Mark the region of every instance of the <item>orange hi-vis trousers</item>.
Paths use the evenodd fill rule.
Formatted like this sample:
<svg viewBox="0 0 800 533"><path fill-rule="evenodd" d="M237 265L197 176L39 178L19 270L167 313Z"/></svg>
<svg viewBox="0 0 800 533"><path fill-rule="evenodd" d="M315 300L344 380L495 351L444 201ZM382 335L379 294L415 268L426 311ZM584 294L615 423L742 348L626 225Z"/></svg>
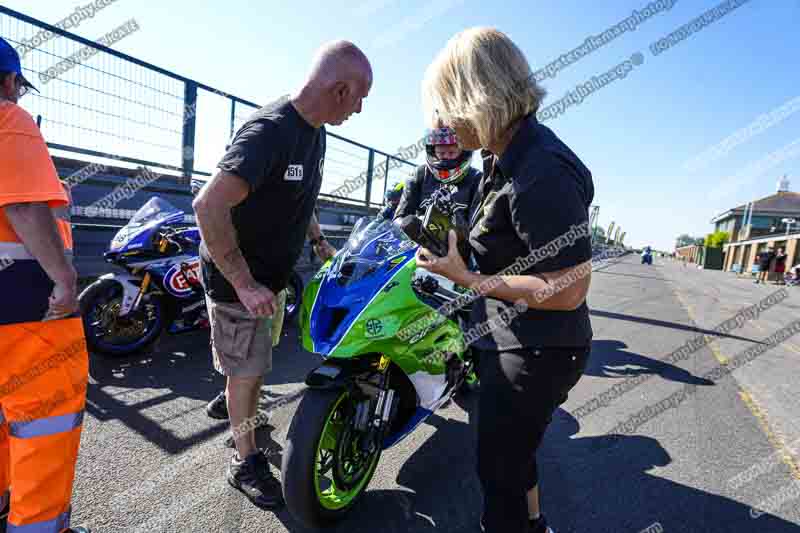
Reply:
<svg viewBox="0 0 800 533"><path fill-rule="evenodd" d="M82 322L80 317L42 322L29 322L0 326L0 509L4 500L11 500L6 533L60 533L69 527L73 483L80 442L88 378L88 356Z"/></svg>

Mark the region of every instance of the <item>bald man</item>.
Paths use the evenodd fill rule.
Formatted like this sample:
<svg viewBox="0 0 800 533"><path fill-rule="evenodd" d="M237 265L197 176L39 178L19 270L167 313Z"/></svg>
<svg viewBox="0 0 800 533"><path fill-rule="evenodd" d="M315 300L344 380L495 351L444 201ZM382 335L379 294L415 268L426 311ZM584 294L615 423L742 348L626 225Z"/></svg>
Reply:
<svg viewBox="0 0 800 533"><path fill-rule="evenodd" d="M336 252L321 232L314 210L320 188L326 145L326 124L341 125L354 113L359 113L372 85L372 68L364 53L349 41L335 41L319 49L302 88L259 109L238 130L218 166L219 172L199 191L193 205L203 242L200 251L204 286L211 325L211 351L215 369L227 378L226 392L221 396L221 415L230 419L235 452L228 470L228 482L261 508L274 509L283 505L282 490L271 469L265 453L257 448L253 428L264 422L256 410L264 375L272 368L271 320L278 310L278 295L285 289L307 237L320 259L325 261Z"/></svg>

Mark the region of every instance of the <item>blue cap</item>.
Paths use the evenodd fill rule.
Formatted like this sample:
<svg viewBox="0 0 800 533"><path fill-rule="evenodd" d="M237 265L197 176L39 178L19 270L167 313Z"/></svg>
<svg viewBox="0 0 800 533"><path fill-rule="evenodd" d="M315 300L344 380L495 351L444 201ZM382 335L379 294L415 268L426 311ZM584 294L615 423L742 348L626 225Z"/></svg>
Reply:
<svg viewBox="0 0 800 533"><path fill-rule="evenodd" d="M0 37L0 72L13 72L17 74L23 85L38 91L24 76L22 73L21 65L19 55L15 49L4 39Z"/></svg>

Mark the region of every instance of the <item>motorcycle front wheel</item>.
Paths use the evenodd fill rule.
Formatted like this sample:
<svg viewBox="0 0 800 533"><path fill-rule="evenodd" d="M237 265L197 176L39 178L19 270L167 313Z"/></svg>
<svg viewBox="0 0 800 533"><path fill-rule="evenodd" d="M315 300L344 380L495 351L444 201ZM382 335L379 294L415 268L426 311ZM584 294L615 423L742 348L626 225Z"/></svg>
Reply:
<svg viewBox="0 0 800 533"><path fill-rule="evenodd" d="M161 301L157 298L152 298L142 302L138 310L125 317L119 317L124 289L117 281L107 279L95 281L78 296L88 350L92 352L112 356L128 356L145 349L157 339L163 329L165 313Z"/></svg>
<svg viewBox="0 0 800 533"><path fill-rule="evenodd" d="M347 390L324 390L308 389L299 405L289 429L282 461L282 476L287 507L295 519L311 529L330 527L341 521L362 496L374 474L382 451L380 446L366 446L362 439L363 435L355 430L354 423L356 404Z"/></svg>

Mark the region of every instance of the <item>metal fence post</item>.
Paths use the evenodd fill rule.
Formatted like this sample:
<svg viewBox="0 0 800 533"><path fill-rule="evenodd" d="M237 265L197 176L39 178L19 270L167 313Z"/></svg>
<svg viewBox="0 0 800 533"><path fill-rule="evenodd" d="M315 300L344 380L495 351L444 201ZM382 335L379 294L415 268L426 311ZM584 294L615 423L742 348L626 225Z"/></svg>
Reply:
<svg viewBox="0 0 800 533"><path fill-rule="evenodd" d="M182 165L184 178L190 180L194 170L194 156L197 104L197 84L193 82L185 82L184 102L182 154L183 161Z"/></svg>
<svg viewBox="0 0 800 533"><path fill-rule="evenodd" d="M373 176L374 162L374 152L371 148L369 152L368 163L367 176L366 191L365 204L368 210L370 206L371 193L371 189Z"/></svg>
<svg viewBox="0 0 800 533"><path fill-rule="evenodd" d="M236 100L232 99L231 98L231 103L230 126L230 130L229 138L230 140L233 136L234 132L235 116L235 112Z"/></svg>
<svg viewBox="0 0 800 533"><path fill-rule="evenodd" d="M384 184L383 198L385 199L386 197L386 193L388 185L388 173L390 161L390 157L391 156L387 155L386 162L386 171L385 175Z"/></svg>

